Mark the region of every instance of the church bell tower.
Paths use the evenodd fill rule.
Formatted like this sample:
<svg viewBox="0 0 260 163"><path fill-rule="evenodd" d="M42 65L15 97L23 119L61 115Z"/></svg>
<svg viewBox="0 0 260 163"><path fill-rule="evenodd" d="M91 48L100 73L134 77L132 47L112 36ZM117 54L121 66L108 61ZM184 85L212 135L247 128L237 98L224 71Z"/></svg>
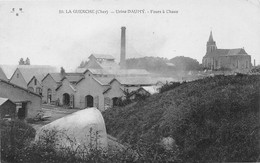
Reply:
<svg viewBox="0 0 260 163"><path fill-rule="evenodd" d="M212 30L210 33L209 39L207 43L207 53L210 53L216 50L217 48L216 43L213 39Z"/></svg>

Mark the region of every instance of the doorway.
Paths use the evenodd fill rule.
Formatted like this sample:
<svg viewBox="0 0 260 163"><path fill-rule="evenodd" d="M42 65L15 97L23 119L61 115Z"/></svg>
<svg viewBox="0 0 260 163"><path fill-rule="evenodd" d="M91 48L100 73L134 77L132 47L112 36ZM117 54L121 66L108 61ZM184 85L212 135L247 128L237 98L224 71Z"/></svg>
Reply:
<svg viewBox="0 0 260 163"><path fill-rule="evenodd" d="M52 90L49 88L47 91L47 102L50 103L51 103L52 99Z"/></svg>
<svg viewBox="0 0 260 163"><path fill-rule="evenodd" d="M17 112L18 119L23 120L25 119L26 115L26 107L27 103L25 102L23 102L21 106L21 107L18 108L18 114Z"/></svg>
<svg viewBox="0 0 260 163"><path fill-rule="evenodd" d="M115 98L112 98L113 103L113 107L116 106L118 106L118 97L113 97Z"/></svg>
<svg viewBox="0 0 260 163"><path fill-rule="evenodd" d="M63 96L63 105L69 106L70 104L70 95L68 93L64 93Z"/></svg>
<svg viewBox="0 0 260 163"><path fill-rule="evenodd" d="M93 107L94 100L93 97L94 96L88 95L85 97L85 106L88 107Z"/></svg>

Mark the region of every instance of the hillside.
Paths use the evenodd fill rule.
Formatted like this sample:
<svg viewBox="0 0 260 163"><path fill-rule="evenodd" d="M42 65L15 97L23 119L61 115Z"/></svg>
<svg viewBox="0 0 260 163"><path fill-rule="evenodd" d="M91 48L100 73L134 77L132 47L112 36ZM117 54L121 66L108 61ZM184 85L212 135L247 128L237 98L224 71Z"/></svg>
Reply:
<svg viewBox="0 0 260 163"><path fill-rule="evenodd" d="M131 58L126 60L126 64L128 69L134 68L138 68L145 69L148 71L158 73L170 73L174 71L188 71L201 70L201 67L198 61L194 59L187 57L182 56L178 56L169 60L165 58L155 57L151 57L135 58Z"/></svg>
<svg viewBox="0 0 260 163"><path fill-rule="evenodd" d="M147 99L127 107L115 108L105 111L104 116L108 133L116 137L123 142L130 144L134 149L142 151L140 153L148 157L153 157L153 160L158 160L167 156L178 162L186 162L235 161L256 161L259 156L259 104L260 76L252 76L239 75L235 76L219 76L211 77L183 84L173 89L160 94L154 95ZM161 149L160 140L165 137L172 137L175 141L174 151L169 151Z"/></svg>
<svg viewBox="0 0 260 163"><path fill-rule="evenodd" d="M198 70L202 70L202 67L197 60L189 57L180 56L176 56L178 57L175 57L171 59L170 58L170 62L174 64L178 71L179 70L191 71Z"/></svg>

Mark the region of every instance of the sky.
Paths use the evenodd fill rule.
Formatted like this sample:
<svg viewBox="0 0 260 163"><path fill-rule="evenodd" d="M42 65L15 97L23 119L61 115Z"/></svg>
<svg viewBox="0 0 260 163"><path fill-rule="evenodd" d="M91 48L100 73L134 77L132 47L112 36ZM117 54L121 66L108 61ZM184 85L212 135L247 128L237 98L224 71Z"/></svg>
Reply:
<svg viewBox="0 0 260 163"><path fill-rule="evenodd" d="M97 0L49 1L44 0L30 1L0 1L0 64L17 64L20 58L30 58L31 64L38 65L47 65L62 66L67 70L72 71L79 65L82 60L87 60L92 53L101 54L108 54L113 55L119 62L120 50L120 43L121 27L126 26L126 58L150 56L156 56L170 59L177 56L184 56L193 58L197 60L201 63L202 59L206 52L206 45L211 29L218 48L228 49L235 48L244 48L251 58L256 60L256 64L260 64L260 0L164 0ZM140 13L129 13L129 11L138 10ZM127 13L118 13L118 11L126 11ZM105 13L95 13L101 10ZM167 11L175 11L168 14ZM22 7L22 12L18 11Z"/></svg>

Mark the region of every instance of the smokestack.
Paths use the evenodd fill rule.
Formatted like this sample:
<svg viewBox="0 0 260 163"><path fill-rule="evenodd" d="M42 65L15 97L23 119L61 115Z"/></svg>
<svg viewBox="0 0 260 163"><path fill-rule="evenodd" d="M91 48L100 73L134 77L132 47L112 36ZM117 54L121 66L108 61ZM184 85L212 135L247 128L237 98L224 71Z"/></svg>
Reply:
<svg viewBox="0 0 260 163"><path fill-rule="evenodd" d="M120 61L120 68L122 69L126 69L126 59L125 61L126 55L125 53L126 49L125 51L126 47L126 40L125 33L126 27L121 27L121 46Z"/></svg>

